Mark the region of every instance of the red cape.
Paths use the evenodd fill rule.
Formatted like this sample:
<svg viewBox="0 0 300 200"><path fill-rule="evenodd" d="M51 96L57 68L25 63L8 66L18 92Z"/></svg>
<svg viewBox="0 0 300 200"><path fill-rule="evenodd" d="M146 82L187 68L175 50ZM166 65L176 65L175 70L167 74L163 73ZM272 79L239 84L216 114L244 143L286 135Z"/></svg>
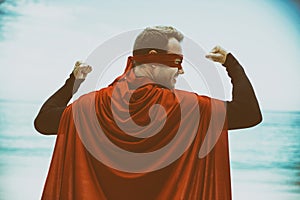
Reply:
<svg viewBox="0 0 300 200"><path fill-rule="evenodd" d="M213 106L223 117L226 109L223 102L188 92L177 90L171 90L152 83L147 78L138 78L131 72L119 79L119 82L101 90L84 95L66 108L61 118L55 149L45 186L42 199L86 199L90 200L97 199L117 200L121 199L140 200L167 199L165 200L182 199L225 200L231 199L230 169L229 164L228 137L226 128L218 134L212 132L217 131L214 127L219 126L213 116ZM164 107L165 112L154 108L150 109L155 103ZM119 154L119 149L129 152L129 156L125 154ZM179 151L183 152L176 158L171 157ZM160 153L159 151L165 146L171 147ZM154 157L148 156L158 152ZM143 133L154 134L150 136ZM215 136L205 137L209 134ZM143 87L135 88L144 84Z"/></svg>

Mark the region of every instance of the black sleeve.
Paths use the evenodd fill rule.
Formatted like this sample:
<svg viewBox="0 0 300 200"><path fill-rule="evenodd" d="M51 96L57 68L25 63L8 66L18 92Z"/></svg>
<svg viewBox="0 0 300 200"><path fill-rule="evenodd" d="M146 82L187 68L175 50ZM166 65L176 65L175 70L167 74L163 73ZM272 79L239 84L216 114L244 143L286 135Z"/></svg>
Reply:
<svg viewBox="0 0 300 200"><path fill-rule="evenodd" d="M251 127L256 125L262 121L262 116L257 99L251 84L245 73L244 69L242 67L230 52L227 56L226 61L223 65L225 66L228 74L231 79L231 82L233 86L232 97L232 101L227 101L227 114L228 128L229 130L242 128L246 128Z"/></svg>
<svg viewBox="0 0 300 200"><path fill-rule="evenodd" d="M80 85L84 80L85 79L75 79L75 78L72 72L69 77L66 81L64 85L49 98L43 105L34 121L34 125L36 130L41 133L43 134L50 135L57 134L61 116L67 105L70 100L75 92L77 91Z"/></svg>

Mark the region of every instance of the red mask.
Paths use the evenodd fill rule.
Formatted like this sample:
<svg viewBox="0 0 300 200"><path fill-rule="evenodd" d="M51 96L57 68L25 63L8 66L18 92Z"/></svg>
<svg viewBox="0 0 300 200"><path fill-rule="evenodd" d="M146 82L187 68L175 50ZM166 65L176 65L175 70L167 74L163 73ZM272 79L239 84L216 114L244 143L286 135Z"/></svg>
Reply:
<svg viewBox="0 0 300 200"><path fill-rule="evenodd" d="M138 64L155 63L161 64L174 68L182 69L181 62L182 64L183 57L182 55L174 54L161 53L159 54L147 54L131 56L128 57L127 64L124 73L120 76L115 79L110 85L111 86L112 85L122 78L126 76L127 72L128 72L134 67L133 63L134 61L138 63Z"/></svg>
<svg viewBox="0 0 300 200"><path fill-rule="evenodd" d="M133 60L140 64L153 63L157 63L162 64L166 66L173 67L180 69L182 69L181 62L182 64L183 57L182 55L174 54L145 54L143 55L136 55L132 57Z"/></svg>

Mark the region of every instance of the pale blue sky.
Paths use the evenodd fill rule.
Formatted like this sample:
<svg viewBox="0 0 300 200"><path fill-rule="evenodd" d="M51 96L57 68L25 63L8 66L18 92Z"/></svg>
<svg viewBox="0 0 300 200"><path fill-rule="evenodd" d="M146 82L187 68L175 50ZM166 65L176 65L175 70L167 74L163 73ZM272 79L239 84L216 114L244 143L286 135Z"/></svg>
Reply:
<svg viewBox="0 0 300 200"><path fill-rule="evenodd" d="M299 54L300 50L299 41L300 36L299 13L279 1L231 1L227 3L223 1L163 1L152 1L96 1L62 1L28 1L10 9L21 15L13 20L7 21L2 20L5 26L4 38L0 42L0 64L3 74L0 89L1 98L12 99L32 100L42 102L58 88L62 85L72 69L73 63L79 59L85 59L95 48L114 36L123 32L155 25L172 25L181 31L188 37L208 51L218 44L234 54L243 66L253 84L262 108L266 110L300 110L300 95L298 87L300 86L299 71ZM224 80L224 86L228 96L230 95L230 84L225 72L221 69L220 73ZM193 86L199 87L200 82L191 78L187 72L183 78ZM124 65L119 67L115 72L122 72L125 65L125 60Z"/></svg>

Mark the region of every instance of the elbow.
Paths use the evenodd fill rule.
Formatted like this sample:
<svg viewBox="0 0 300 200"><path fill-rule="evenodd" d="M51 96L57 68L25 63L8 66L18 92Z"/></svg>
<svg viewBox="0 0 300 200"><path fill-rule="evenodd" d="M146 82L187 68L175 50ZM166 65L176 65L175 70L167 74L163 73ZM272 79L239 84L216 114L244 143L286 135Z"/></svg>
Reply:
<svg viewBox="0 0 300 200"><path fill-rule="evenodd" d="M259 111L255 116L253 119L251 127L255 126L259 124L263 121L263 118L260 109Z"/></svg>
<svg viewBox="0 0 300 200"><path fill-rule="evenodd" d="M257 124L256 125L262 122L263 120L262 114L260 109L259 108L259 113L257 119Z"/></svg>
<svg viewBox="0 0 300 200"><path fill-rule="evenodd" d="M256 114L258 115L253 115L246 117L245 116L245 115L240 117L240 120L234 122L236 123L233 124L229 124L229 130L233 130L240 129L250 128L255 126L261 123L263 119L261 114Z"/></svg>
<svg viewBox="0 0 300 200"><path fill-rule="evenodd" d="M41 122L40 121L39 116L37 116L34 121L34 128L41 134L46 135L45 131L44 130Z"/></svg>
<svg viewBox="0 0 300 200"><path fill-rule="evenodd" d="M262 114L260 108L259 110L259 106L258 108L253 110L252 112L247 115L250 116L248 127L253 127L261 123L263 120Z"/></svg>
<svg viewBox="0 0 300 200"><path fill-rule="evenodd" d="M42 120L41 120L39 115L35 118L34 123L34 127L40 134L45 135L54 135L54 133L49 133L49 130L48 132L47 128L43 122L42 124Z"/></svg>
<svg viewBox="0 0 300 200"><path fill-rule="evenodd" d="M248 128L253 127L259 124L263 121L263 117L260 108L258 104L253 105L249 105L248 103L243 105L235 103L230 102L229 106L227 107L228 109L228 129L231 130Z"/></svg>

